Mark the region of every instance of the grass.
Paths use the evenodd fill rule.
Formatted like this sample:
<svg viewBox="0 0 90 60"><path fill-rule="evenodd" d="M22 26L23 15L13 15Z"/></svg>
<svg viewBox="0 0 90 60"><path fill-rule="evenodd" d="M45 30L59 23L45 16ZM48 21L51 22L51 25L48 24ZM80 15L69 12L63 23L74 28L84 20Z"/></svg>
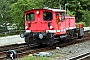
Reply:
<svg viewBox="0 0 90 60"><path fill-rule="evenodd" d="M58 57L62 57L64 55L60 54L61 53L57 50L54 50L56 51L51 53L53 54L49 57L36 56L34 56L31 54L28 55L22 58L15 59L18 60L52 60L54 58Z"/></svg>
<svg viewBox="0 0 90 60"><path fill-rule="evenodd" d="M52 55L51 58L60 57L60 54L56 53Z"/></svg>
<svg viewBox="0 0 90 60"><path fill-rule="evenodd" d="M60 54L56 53L54 55L53 53L51 57L47 57L35 56L24 56L26 57L15 59L18 60L51 60L51 58L60 57Z"/></svg>
<svg viewBox="0 0 90 60"><path fill-rule="evenodd" d="M28 56L18 59L15 60L51 60L47 57L41 57L37 56L39 57L33 56Z"/></svg>

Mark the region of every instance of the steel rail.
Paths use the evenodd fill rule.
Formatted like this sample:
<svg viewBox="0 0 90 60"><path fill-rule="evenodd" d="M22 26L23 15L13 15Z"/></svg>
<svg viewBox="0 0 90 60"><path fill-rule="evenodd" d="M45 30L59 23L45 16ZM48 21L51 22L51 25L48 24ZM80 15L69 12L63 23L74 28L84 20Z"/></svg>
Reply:
<svg viewBox="0 0 90 60"><path fill-rule="evenodd" d="M85 52L87 53L83 53L73 57L69 58L69 60L79 60L84 59L90 56L90 52Z"/></svg>

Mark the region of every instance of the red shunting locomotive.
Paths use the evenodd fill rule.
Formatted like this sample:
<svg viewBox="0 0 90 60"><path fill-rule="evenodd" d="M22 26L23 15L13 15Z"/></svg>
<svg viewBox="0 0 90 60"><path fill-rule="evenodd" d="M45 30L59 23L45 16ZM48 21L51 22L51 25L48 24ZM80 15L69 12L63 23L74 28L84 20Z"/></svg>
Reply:
<svg viewBox="0 0 90 60"><path fill-rule="evenodd" d="M25 32L22 34L19 35L23 38L24 36L25 40L25 41L28 45L36 43L39 44L44 44L48 46L52 46L56 41L62 42L63 41L68 41L70 39L78 37L78 38L82 38L83 34L83 30L82 23L81 25L80 23L78 28L76 28L75 17L70 17L68 14L66 17L66 10L57 9L45 8L43 9L35 9L29 10L24 12L25 20Z"/></svg>

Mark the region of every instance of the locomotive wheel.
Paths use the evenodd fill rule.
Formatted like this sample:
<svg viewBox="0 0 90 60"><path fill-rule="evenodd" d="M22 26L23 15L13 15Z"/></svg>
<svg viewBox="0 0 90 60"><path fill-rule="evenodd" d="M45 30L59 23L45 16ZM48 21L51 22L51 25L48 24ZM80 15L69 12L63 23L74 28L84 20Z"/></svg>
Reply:
<svg viewBox="0 0 90 60"><path fill-rule="evenodd" d="M78 36L79 40L80 39L84 36Z"/></svg>
<svg viewBox="0 0 90 60"><path fill-rule="evenodd" d="M31 44L36 43L34 42L32 37L25 37L25 40L26 44Z"/></svg>
<svg viewBox="0 0 90 60"><path fill-rule="evenodd" d="M49 40L46 45L48 46L52 46L54 43L54 38L50 38L47 40Z"/></svg>
<svg viewBox="0 0 90 60"><path fill-rule="evenodd" d="M30 45L29 44L29 37L25 37L25 40L26 44Z"/></svg>

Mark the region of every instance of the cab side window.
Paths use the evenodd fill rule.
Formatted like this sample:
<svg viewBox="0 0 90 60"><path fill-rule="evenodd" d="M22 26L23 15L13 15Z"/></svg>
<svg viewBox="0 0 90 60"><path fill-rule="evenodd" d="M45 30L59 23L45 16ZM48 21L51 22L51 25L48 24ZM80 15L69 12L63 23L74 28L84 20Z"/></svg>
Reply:
<svg viewBox="0 0 90 60"><path fill-rule="evenodd" d="M34 12L29 12L31 13L26 14L26 20L30 21L34 21Z"/></svg>
<svg viewBox="0 0 90 60"><path fill-rule="evenodd" d="M43 20L45 21L49 21L47 20L51 21L52 19L52 12L43 12Z"/></svg>
<svg viewBox="0 0 90 60"><path fill-rule="evenodd" d="M56 15L57 19L63 22L65 19L65 12L60 12L56 13Z"/></svg>
<svg viewBox="0 0 90 60"><path fill-rule="evenodd" d="M63 12L60 13L62 17L62 20L65 20L65 12Z"/></svg>

